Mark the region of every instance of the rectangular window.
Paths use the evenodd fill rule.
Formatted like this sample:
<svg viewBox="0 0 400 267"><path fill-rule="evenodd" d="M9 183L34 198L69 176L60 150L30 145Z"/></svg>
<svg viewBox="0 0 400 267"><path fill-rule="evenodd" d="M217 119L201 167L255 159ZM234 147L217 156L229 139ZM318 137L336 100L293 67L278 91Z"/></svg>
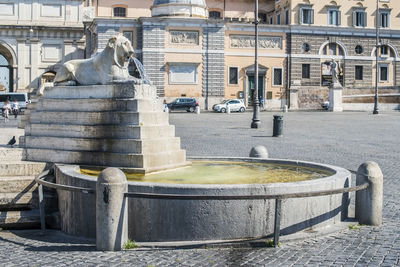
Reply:
<svg viewBox="0 0 400 267"><path fill-rule="evenodd" d="M381 56L387 56L388 54L388 47L385 45L383 45L379 48L381 48Z"/></svg>
<svg viewBox="0 0 400 267"><path fill-rule="evenodd" d="M113 9L113 13L115 17L126 17L126 8L122 7L114 7Z"/></svg>
<svg viewBox="0 0 400 267"><path fill-rule="evenodd" d="M363 80L363 66L355 66L355 80Z"/></svg>
<svg viewBox="0 0 400 267"><path fill-rule="evenodd" d="M266 23L267 21L267 17L266 13L258 13L258 18L260 23Z"/></svg>
<svg viewBox="0 0 400 267"><path fill-rule="evenodd" d="M362 27L366 27L366 12L363 10L355 10L353 14L353 26Z"/></svg>
<svg viewBox="0 0 400 267"><path fill-rule="evenodd" d="M300 24L313 24L314 22L314 10L308 7L302 7L300 10Z"/></svg>
<svg viewBox="0 0 400 267"><path fill-rule="evenodd" d="M280 25L281 23L281 14L279 13L277 13L276 18L276 24Z"/></svg>
<svg viewBox="0 0 400 267"><path fill-rule="evenodd" d="M273 85L275 86L279 86L283 84L283 69L281 68L274 68L273 71Z"/></svg>
<svg viewBox="0 0 400 267"><path fill-rule="evenodd" d="M389 79L389 72L388 65L384 64L386 65L380 65L379 69L380 71L380 76L379 74L380 80L380 81L387 82Z"/></svg>
<svg viewBox="0 0 400 267"><path fill-rule="evenodd" d="M310 64L302 64L302 78L310 78Z"/></svg>
<svg viewBox="0 0 400 267"><path fill-rule="evenodd" d="M123 31L123 36L127 38L131 43L133 46L133 31Z"/></svg>
<svg viewBox="0 0 400 267"><path fill-rule="evenodd" d="M330 43L329 46L329 54L332 55L337 55L337 45L334 43Z"/></svg>
<svg viewBox="0 0 400 267"><path fill-rule="evenodd" d="M270 17L269 20L269 24L273 24L273 17Z"/></svg>
<svg viewBox="0 0 400 267"><path fill-rule="evenodd" d="M288 25L290 24L290 14L289 9L285 9L285 24Z"/></svg>
<svg viewBox="0 0 400 267"><path fill-rule="evenodd" d="M237 85L238 83L238 68L236 67L229 67L229 84L232 84Z"/></svg>
<svg viewBox="0 0 400 267"><path fill-rule="evenodd" d="M339 25L341 24L340 19L341 21L341 14L339 10L335 9L330 9L328 12L328 25L340 26Z"/></svg>
<svg viewBox="0 0 400 267"><path fill-rule="evenodd" d="M380 24L379 26L383 28L389 28L390 26L390 11L386 10L380 10L379 12L380 16L379 18Z"/></svg>

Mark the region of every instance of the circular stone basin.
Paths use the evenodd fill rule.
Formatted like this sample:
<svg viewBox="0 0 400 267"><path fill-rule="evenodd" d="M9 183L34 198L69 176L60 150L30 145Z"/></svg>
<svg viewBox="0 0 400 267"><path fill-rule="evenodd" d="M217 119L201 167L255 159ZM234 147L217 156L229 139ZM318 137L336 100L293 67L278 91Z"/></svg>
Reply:
<svg viewBox="0 0 400 267"><path fill-rule="evenodd" d="M193 161L192 166L171 170L147 174L130 173L129 170L125 170L125 174L128 180L134 182L162 183L173 184L256 184L277 183L296 182L317 179L335 174L329 171L309 167L288 165L282 164L245 162L236 161ZM79 170L83 174L97 177L103 169L84 167Z"/></svg>
<svg viewBox="0 0 400 267"><path fill-rule="evenodd" d="M175 172L187 172L182 177L166 172L149 175L139 181L129 181L128 186L129 192L168 194L222 196L241 195L270 195L340 189L351 185L351 174L346 170L335 166L299 161L246 158L192 158L194 167L181 169ZM139 242L236 240L241 239L264 237L273 234L275 200L172 200L128 198L128 234L130 239ZM285 235L312 228L332 225L340 222L347 217L349 198L347 193L327 196L290 199L282 199L281 222L281 234ZM62 230L70 234L95 238L95 196L76 192L58 190ZM80 166L72 165L56 165L56 183L96 189L96 177L82 174ZM265 177L279 170L284 177L278 182ZM247 178L237 178L236 175L241 173L250 174ZM191 177L200 173L207 174L205 178ZM303 177L300 182L296 174ZM155 175L162 175L152 181ZM165 183L169 175L169 181L174 183ZM287 181L289 176L295 181ZM199 167L201 171L192 171ZM201 179L206 184L199 184Z"/></svg>

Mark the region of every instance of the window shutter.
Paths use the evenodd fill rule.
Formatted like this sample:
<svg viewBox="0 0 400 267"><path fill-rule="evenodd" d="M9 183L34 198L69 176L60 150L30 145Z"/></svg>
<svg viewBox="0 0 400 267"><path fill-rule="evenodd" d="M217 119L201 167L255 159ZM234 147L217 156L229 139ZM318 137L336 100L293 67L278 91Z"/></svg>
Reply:
<svg viewBox="0 0 400 267"><path fill-rule="evenodd" d="M314 10L313 9L309 10L312 12L310 12L311 14L311 24L314 24Z"/></svg>
<svg viewBox="0 0 400 267"><path fill-rule="evenodd" d="M356 13L357 12L353 11L353 26L356 26Z"/></svg>
<svg viewBox="0 0 400 267"><path fill-rule="evenodd" d="M342 12L338 11L338 22L337 26L341 25L341 13Z"/></svg>
<svg viewBox="0 0 400 267"><path fill-rule="evenodd" d="M362 15L363 27L366 27L367 26L366 13L367 12L363 12Z"/></svg>
<svg viewBox="0 0 400 267"><path fill-rule="evenodd" d="M300 8L299 11L299 24L302 24L303 22L303 8Z"/></svg>

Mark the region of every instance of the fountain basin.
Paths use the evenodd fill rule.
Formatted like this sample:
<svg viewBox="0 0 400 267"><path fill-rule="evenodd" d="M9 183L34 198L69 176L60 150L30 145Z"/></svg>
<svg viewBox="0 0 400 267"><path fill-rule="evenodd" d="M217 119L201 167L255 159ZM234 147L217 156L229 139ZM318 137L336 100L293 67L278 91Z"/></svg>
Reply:
<svg viewBox="0 0 400 267"><path fill-rule="evenodd" d="M128 234L130 239L141 242L193 241L208 240L228 240L264 237L273 233L275 200L172 200L140 199L128 198ZM284 160L244 158L192 158L192 160L223 161L233 161L250 162L255 164L266 163L304 167L317 169L332 174L325 177L306 181L283 183L255 184L170 184L139 182L129 182L128 188L129 192L141 192L145 193L195 195L257 195L294 193L337 189L351 186L351 174L347 170L333 166L307 162ZM289 234L307 229L337 224L347 217L347 213L349 202L348 194L292 199L282 200L281 234ZM58 190L59 206L61 217L61 227L64 232L74 235L94 238L96 233L95 212L95 196L81 193ZM76 165L56 165L56 183L96 189L96 178L79 173L80 167Z"/></svg>

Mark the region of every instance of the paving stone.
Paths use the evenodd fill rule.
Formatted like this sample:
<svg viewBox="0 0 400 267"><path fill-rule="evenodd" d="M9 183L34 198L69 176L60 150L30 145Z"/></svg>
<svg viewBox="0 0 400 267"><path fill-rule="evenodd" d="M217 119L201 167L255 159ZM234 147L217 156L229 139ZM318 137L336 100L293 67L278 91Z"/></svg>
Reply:
<svg viewBox="0 0 400 267"><path fill-rule="evenodd" d="M56 231L48 231L44 236L38 230L22 231L0 231L0 266L172 266L341 266L398 266L400 262L400 199L398 195L400 188L400 149L400 140L397 133L400 128L400 112L386 113L374 116L369 113L357 112L346 113L310 112L290 112L284 114L284 136L280 138L272 138L272 121L274 113L264 112L260 114L262 129L250 129L252 114L248 112L228 115L203 112L199 115L188 114L184 113L170 113L170 122L176 126L176 135L181 137L182 145L188 156L247 156L251 148L256 145L265 145L273 158L288 158L326 163L356 170L361 163L367 160L377 161L384 173L384 194L383 225L379 227L361 226L359 230L346 230L326 236L292 243L285 243L279 248L257 248L251 249L237 248L183 249L140 249L118 252L97 252L93 241L68 236ZM11 124L5 125L0 122L0 128L7 127L7 134L10 134Z"/></svg>

